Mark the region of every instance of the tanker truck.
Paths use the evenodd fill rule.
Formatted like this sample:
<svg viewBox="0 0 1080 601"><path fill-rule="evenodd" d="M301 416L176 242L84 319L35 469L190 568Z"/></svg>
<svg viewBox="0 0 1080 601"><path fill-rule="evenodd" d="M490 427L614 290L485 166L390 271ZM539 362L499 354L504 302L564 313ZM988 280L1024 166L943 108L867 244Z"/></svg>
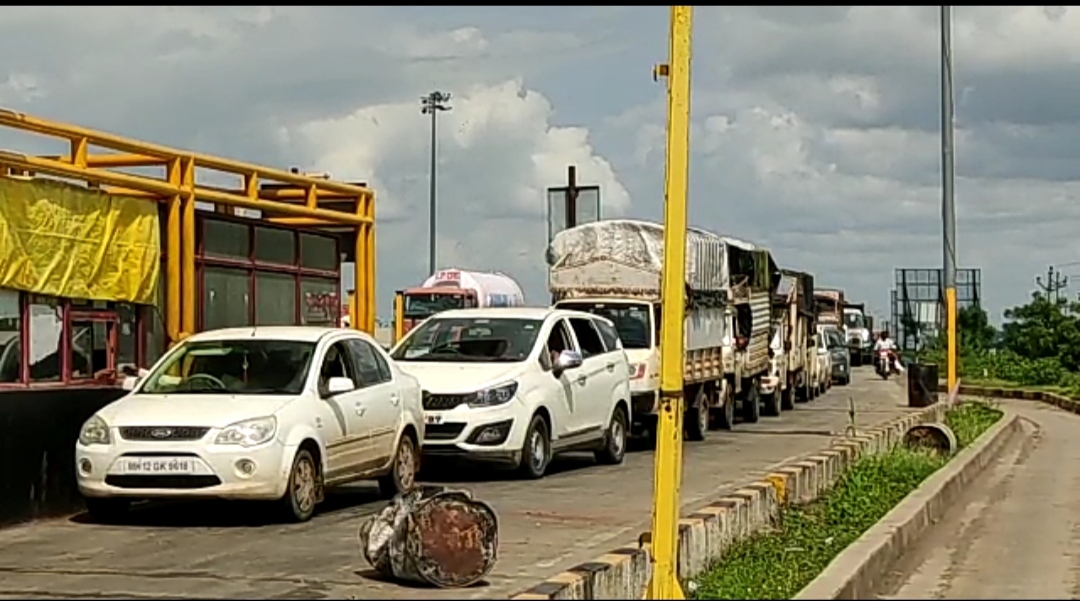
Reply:
<svg viewBox="0 0 1080 601"><path fill-rule="evenodd" d="M454 268L438 270L426 279L420 286L397 292L395 302L395 342L413 327L434 314L451 309L483 307L511 307L524 305L524 297L522 289L514 279L507 275L495 272L470 271Z"/></svg>
<svg viewBox="0 0 1080 601"><path fill-rule="evenodd" d="M770 366L769 349L772 274L777 270L769 252L756 245L688 227L684 306L674 308L684 312L685 353L683 360L686 439L702 441L711 427L733 428L737 402L746 421L756 422L765 400L761 386ZM556 307L590 312L610 319L615 325L631 364L632 435L656 434L659 404L660 324L663 306L661 298L661 278L664 228L662 224L633 220L605 220L572 227L555 234L548 249L549 287ZM764 407L766 414L780 414L778 398Z"/></svg>

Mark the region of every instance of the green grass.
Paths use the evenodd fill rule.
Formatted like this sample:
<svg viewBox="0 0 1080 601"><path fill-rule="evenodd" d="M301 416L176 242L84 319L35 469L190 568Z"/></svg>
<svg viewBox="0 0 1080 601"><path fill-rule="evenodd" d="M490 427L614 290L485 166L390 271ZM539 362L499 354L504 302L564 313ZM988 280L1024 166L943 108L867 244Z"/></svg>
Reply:
<svg viewBox="0 0 1080 601"><path fill-rule="evenodd" d="M720 562L698 578L694 597L700 599L790 599L809 583L843 550L873 525L931 474L945 463L946 459L927 452L897 448L888 453L863 458L841 477L832 490L816 501L809 504L783 509L775 528L735 544ZM963 404L947 413L946 422L955 432L962 448L1002 417L1002 412L984 403L975 402Z"/></svg>

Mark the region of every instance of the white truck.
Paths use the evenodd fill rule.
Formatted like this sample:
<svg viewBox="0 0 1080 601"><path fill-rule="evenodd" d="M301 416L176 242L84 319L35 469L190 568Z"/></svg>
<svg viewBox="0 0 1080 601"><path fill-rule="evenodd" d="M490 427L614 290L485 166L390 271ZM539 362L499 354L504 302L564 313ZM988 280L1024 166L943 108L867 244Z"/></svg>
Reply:
<svg viewBox="0 0 1080 601"><path fill-rule="evenodd" d="M795 402L805 402L811 399L816 374L815 315L813 276L807 273L782 269L773 297L773 327L769 353L770 359L770 373L762 379L762 395L766 398L765 407L775 407L775 400L769 395L779 395L781 410L792 410Z"/></svg>
<svg viewBox="0 0 1080 601"><path fill-rule="evenodd" d="M843 308L843 329L850 354L851 366L856 367L871 363L874 341L869 324L869 320L865 313L864 304L847 302Z"/></svg>
<svg viewBox="0 0 1080 601"><path fill-rule="evenodd" d="M756 422L761 411L760 382L769 370L768 350L771 314L770 291L776 268L769 252L752 244L688 227L686 265L684 392L686 403L685 429L688 440L703 440L711 426L731 429L737 400L746 421ZM663 225L637 220L603 220L563 230L554 237L548 249L549 289L557 307L592 312L608 318L615 324L631 364L632 434L656 433L660 363L659 342L660 318L664 308L660 297L663 243Z"/></svg>
<svg viewBox="0 0 1080 601"><path fill-rule="evenodd" d="M474 271L450 268L440 270L431 275L418 287L406 289L397 293L402 299L396 305L403 308L403 333L407 332L424 320L436 313L447 310L466 308L511 307L523 306L525 302L522 288L512 277L501 273Z"/></svg>

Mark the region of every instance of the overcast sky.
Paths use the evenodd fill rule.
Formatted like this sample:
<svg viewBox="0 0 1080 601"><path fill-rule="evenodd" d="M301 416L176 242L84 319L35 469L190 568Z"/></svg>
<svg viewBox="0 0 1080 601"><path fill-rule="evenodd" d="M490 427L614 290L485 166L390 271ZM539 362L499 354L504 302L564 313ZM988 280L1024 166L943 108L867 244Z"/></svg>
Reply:
<svg viewBox="0 0 1080 601"><path fill-rule="evenodd" d="M664 86L651 81L651 66L667 59L667 7L379 8L7 7L0 22L0 106L186 148L284 167L327 170L338 179L367 180L377 190L379 315L389 316L392 290L417 284L427 275L428 129L418 98L435 88L453 93L453 111L440 115L439 256L441 266L501 270L518 277L532 303L546 302L544 188L563 184L567 164L577 164L580 183L601 185L604 216L662 217L665 104ZM934 7L700 7L695 12L690 223L770 246L780 264L814 272L820 285L840 286L884 316L895 267L941 266L939 13ZM1024 302L1048 264L1080 261L1080 11L1070 7L957 7L955 12L956 134L959 263L983 269L985 304L996 319L1004 307Z"/></svg>

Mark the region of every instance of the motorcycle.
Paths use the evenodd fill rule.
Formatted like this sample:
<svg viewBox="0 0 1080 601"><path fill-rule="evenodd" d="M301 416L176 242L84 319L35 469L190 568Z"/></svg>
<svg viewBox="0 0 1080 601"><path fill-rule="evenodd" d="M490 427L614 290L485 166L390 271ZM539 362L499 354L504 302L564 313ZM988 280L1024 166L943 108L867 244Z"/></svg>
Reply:
<svg viewBox="0 0 1080 601"><path fill-rule="evenodd" d="M876 372L882 379L887 380L893 370L892 357L890 351L885 350L878 351L875 363Z"/></svg>

